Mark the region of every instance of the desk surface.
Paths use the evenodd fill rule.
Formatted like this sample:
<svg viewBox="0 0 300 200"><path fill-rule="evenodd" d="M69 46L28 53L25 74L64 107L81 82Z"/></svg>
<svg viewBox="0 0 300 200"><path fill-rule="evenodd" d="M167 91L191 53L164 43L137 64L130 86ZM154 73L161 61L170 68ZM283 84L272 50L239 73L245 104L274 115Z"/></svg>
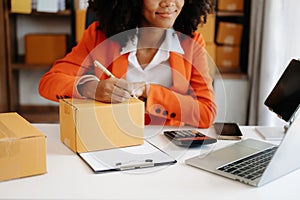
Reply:
<svg viewBox="0 0 300 200"><path fill-rule="evenodd" d="M146 127L145 134L150 140L176 158L178 162L177 164L165 167L161 167L142 170L135 170L123 172L114 172L102 174L94 174L88 166L75 154L60 142L59 137L59 124L33 124L47 135L47 174L1 182L0 183L0 199L106 199L220 199L224 200L229 199L249 199L253 200L266 199L299 199L300 170L294 172L260 188L256 188L191 167L184 164L185 159L216 149L231 143L233 141L219 141L214 145L208 147L200 148L186 149L174 146L162 135L162 131L160 127ZM249 137L260 138L253 127L241 127L244 137ZM211 136L211 130L207 128L204 132Z"/></svg>

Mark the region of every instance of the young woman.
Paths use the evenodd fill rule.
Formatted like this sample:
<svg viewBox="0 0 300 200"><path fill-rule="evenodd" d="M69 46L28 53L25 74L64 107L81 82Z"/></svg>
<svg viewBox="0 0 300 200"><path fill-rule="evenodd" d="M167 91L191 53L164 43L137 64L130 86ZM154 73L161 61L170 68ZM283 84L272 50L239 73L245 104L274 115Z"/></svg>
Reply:
<svg viewBox="0 0 300 200"><path fill-rule="evenodd" d="M39 92L45 98L56 101L60 98L88 98L110 103L116 103L125 101L134 95L145 102L146 124L154 124L178 126L183 125L190 125L205 128L209 127L215 119L216 111L216 106L214 102L214 94L212 86L212 80L209 74L204 40L201 34L195 32L199 23L205 23L207 14L214 11L214 0L95 0L88 3L95 8L99 20L91 24L85 32L81 41L63 59L56 61L52 68L42 78L39 85ZM94 66L95 59L109 70L114 76L110 77Z"/></svg>

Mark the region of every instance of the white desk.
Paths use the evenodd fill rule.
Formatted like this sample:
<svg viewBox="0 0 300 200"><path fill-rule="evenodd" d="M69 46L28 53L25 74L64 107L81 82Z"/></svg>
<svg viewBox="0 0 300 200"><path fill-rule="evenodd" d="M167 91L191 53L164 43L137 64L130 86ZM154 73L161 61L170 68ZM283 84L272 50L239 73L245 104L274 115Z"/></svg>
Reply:
<svg viewBox="0 0 300 200"><path fill-rule="evenodd" d="M33 124L47 135L47 174L13 180L0 182L0 199L110 199L207 199L211 200L218 199L226 200L239 199L249 199L253 200L266 199L299 199L300 170L294 172L260 188L256 188L249 186L188 166L184 164L185 159L198 155L200 151L207 151L221 147L230 143L229 141L218 141L216 145L212 145L201 150L201 148L195 148L188 150L170 145L167 148L168 140L161 134L155 136L155 133L162 133L159 127L147 127L145 131L147 135L152 135L151 140L155 142L170 154L176 157L178 163L167 167L155 168L151 170L142 171L136 170L124 172L115 172L103 174L94 174L86 164L75 154L60 142L59 137L59 124ZM241 127L244 137L251 137L260 138L253 128L249 127ZM204 133L211 134L208 130L203 130Z"/></svg>

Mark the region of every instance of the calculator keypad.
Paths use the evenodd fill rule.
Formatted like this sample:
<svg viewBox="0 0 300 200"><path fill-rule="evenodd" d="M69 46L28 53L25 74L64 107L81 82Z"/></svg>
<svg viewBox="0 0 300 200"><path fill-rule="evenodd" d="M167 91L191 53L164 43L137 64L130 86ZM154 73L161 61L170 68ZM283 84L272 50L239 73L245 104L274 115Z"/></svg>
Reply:
<svg viewBox="0 0 300 200"><path fill-rule="evenodd" d="M199 133L193 133L192 131L186 130L181 130L179 131L172 131L175 137L205 137L205 135L201 133L197 132Z"/></svg>
<svg viewBox="0 0 300 200"><path fill-rule="evenodd" d="M176 130L172 131L165 131L164 133L171 141L177 145L182 146L193 146L198 145L215 143L217 140L213 138L207 136L203 134L196 130Z"/></svg>

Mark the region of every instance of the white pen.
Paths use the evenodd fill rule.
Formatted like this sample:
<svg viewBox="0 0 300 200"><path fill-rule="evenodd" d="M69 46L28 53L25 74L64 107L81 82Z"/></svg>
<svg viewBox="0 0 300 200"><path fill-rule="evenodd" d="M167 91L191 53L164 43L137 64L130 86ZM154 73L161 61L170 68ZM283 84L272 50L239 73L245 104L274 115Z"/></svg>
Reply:
<svg viewBox="0 0 300 200"><path fill-rule="evenodd" d="M116 77L108 70L106 70L108 69L104 67L99 61L95 60L94 63L94 65L102 71L108 76L111 77Z"/></svg>

